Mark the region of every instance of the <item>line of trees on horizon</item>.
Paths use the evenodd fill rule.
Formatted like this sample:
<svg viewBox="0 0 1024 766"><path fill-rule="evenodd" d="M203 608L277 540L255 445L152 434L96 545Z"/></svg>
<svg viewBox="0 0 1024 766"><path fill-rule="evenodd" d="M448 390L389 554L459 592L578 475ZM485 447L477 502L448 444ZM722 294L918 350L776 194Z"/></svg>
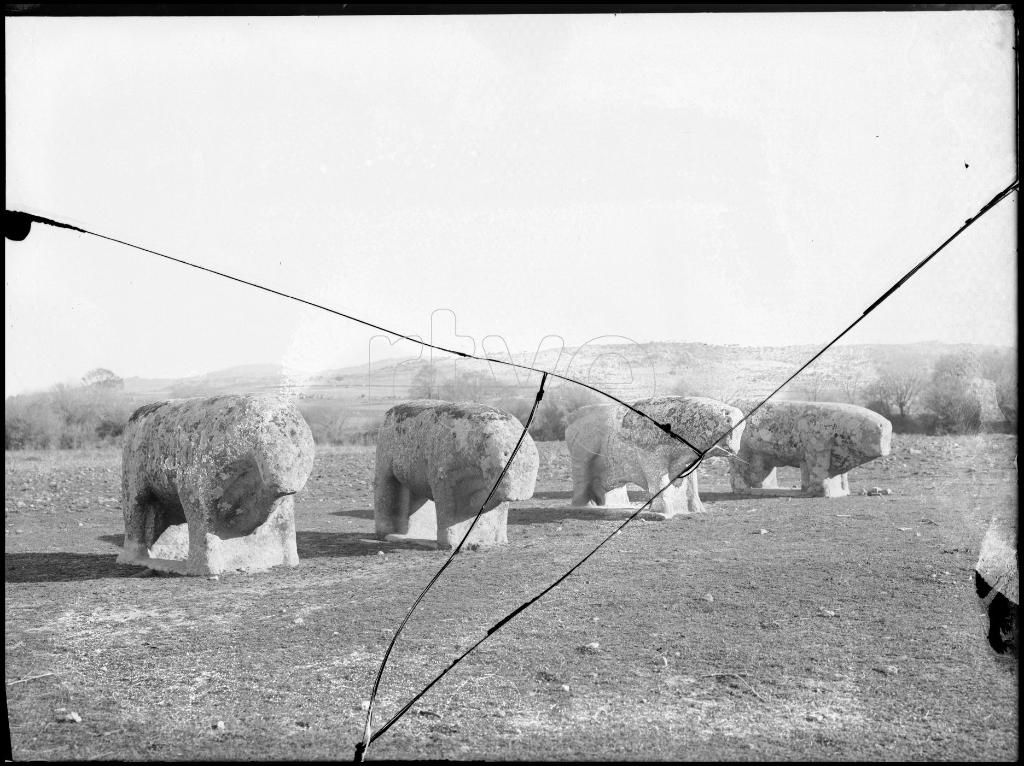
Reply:
<svg viewBox="0 0 1024 766"><path fill-rule="evenodd" d="M895 432L928 434L975 433L984 430L1017 430L1017 358L1015 349L959 349L942 355L932 362L921 356L905 355L873 362L857 349L837 349L835 356L842 363L828 367L813 364L778 394L780 398L816 401L836 401L860 405L879 413L891 421ZM768 395L777 383L773 381L769 389L755 389L749 381L734 381L732 389L723 383L711 384L683 377L672 388L672 394L686 396L706 396L730 403Z"/></svg>
<svg viewBox="0 0 1024 766"><path fill-rule="evenodd" d="M878 379L866 389L869 399L866 406L893 420L894 430L906 432L941 433L972 433L983 429L994 417L993 409L1000 413L1009 429L1017 430L1017 360L1015 352L988 351L981 353L964 350L943 355L930 368L907 362L896 362L881 370Z"/></svg>
<svg viewBox="0 0 1024 766"><path fill-rule="evenodd" d="M944 354L929 365L919 358L901 357L872 364L865 358L842 357L838 373L808 368L782 396L822 401L845 401L868 407L891 420L895 432L935 434L977 432L984 429L1016 430L1017 393L1016 350L964 350ZM87 373L78 385L59 384L44 392L7 397L5 401L5 449L71 449L118 444L132 411L143 403L124 392L124 381L110 370L98 368ZM483 403L505 409L525 423L534 401L535 386L504 381L480 369L426 365L418 371L407 391L408 399L424 398ZM384 413L378 408L345 404L330 399L296 400L318 444L373 444ZM610 401L584 388L552 379L529 431L537 441L563 440L568 420L579 407ZM679 378L670 392L677 395L700 395L734 402L741 393L709 384L695 385Z"/></svg>

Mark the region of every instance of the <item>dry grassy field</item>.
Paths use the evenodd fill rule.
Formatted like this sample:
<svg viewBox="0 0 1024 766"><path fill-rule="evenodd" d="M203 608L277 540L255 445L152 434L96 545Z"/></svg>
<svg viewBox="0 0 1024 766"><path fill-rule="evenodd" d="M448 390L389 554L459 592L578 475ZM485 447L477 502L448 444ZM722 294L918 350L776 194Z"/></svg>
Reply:
<svg viewBox="0 0 1024 766"><path fill-rule="evenodd" d="M725 465L715 461L700 470L707 514L663 523L635 521L558 588L485 642L371 747L367 757L432 759L1013 760L1018 754L1017 664L990 651L971 576L987 519L998 506L1017 505L1016 436L933 437L894 435L892 454L851 472L851 497L825 500L731 495ZM296 502L299 568L218 578L144 577L114 561L122 536L118 451L8 452L5 457L5 678L14 759L350 759L363 724L363 710L382 651L411 600L447 555L408 544L379 543L372 536L372 448L321 448L309 483ZM384 677L379 707L383 720L501 617L572 565L627 515L620 511L568 510L570 482L565 444L541 442L541 470L535 499L513 505L505 549L460 554L410 622ZM892 495L857 495L871 486L890 488ZM798 471L787 468L780 483L797 483Z"/></svg>

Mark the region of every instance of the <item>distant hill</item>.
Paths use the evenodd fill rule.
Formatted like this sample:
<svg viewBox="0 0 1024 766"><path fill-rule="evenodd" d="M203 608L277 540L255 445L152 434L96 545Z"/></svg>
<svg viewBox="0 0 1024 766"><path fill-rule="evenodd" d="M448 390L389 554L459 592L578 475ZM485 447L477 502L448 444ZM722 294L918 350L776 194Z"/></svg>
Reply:
<svg viewBox="0 0 1024 766"><path fill-rule="evenodd" d="M589 383L625 399L677 393L711 396L724 399L768 394L820 349L816 346L755 347L693 343L656 342L644 344L589 345L541 352L513 354L514 363L540 367ZM255 364L238 366L180 379L126 378L124 390L134 398L150 400L226 393L290 391L305 399L339 400L366 410L387 409L394 401L408 398L413 380L429 363L419 358L395 359L308 374L287 369L282 364ZM781 392L781 398L810 398L848 401L877 377L877 369L897 361L908 361L928 369L939 356L968 348L980 352L1006 349L988 345L926 342L911 344L864 344L833 347ZM434 360L441 374L490 373L498 382L521 388L524 393L536 387L539 376L485 361L464 360L437 354Z"/></svg>
<svg viewBox="0 0 1024 766"><path fill-rule="evenodd" d="M124 379L124 390L131 395L150 395L167 398L249 391L250 392L293 388L300 376L290 372L281 364L250 364L242 365L184 378L152 378L130 377Z"/></svg>
<svg viewBox="0 0 1024 766"><path fill-rule="evenodd" d="M8 449L88 446L115 442L131 412L141 404L168 399L236 393L292 393L318 444L375 444L384 411L398 402L421 396L495 404L522 418L527 417L541 374L488 360L473 360L436 354L433 366L422 358L391 359L310 373L291 369L281 364L249 364L176 379L134 377L121 381L106 370L111 381L79 386L57 386L45 391L5 399L5 444ZM586 384L628 402L651 395L702 395L729 402L767 396L819 351L811 346L763 347L658 342L642 344L594 345L512 355L515 364L535 366ZM777 398L869 403L872 381L892 364L917 366L927 377L941 356L970 349L978 357L979 369L963 368L971 377L986 429L1015 428L1016 394L1013 350L994 346L921 343L894 345L855 345L832 348L780 391ZM892 413L894 427L906 432L934 433L941 429L975 428L972 415L940 388L934 391L943 399L926 401L923 393L906 413ZM571 383L552 376L532 429L535 440L562 439L569 412L594 398Z"/></svg>

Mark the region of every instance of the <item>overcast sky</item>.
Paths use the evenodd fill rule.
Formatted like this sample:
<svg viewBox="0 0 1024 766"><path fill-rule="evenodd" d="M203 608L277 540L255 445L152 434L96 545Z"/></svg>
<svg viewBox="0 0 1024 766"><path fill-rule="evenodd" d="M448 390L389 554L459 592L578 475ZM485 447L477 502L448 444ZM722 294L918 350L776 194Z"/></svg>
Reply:
<svg viewBox="0 0 1024 766"><path fill-rule="evenodd" d="M1015 177L1013 15L1008 11L971 12L300 18L5 19L7 207L58 219L252 280L429 340L435 309L455 312L458 340L444 314L435 314L434 341L480 352L484 335L502 336L513 351L533 351L546 335L576 346L598 337L766 345L826 342ZM5 392L39 389L102 366L124 376L186 376L246 363L279 362L305 371L367 362L372 331L339 318L88 236L36 225L24 243L5 242ZM956 241L847 337L850 343L953 342L1016 344L1016 194ZM404 342L394 352L418 353Z"/></svg>

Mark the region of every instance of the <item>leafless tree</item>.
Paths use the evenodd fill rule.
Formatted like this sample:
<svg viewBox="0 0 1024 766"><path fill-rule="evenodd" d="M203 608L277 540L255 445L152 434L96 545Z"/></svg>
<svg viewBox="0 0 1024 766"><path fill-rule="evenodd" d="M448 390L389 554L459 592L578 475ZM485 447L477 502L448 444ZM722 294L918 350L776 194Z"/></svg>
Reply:
<svg viewBox="0 0 1024 766"><path fill-rule="evenodd" d="M846 348L837 352L835 361L839 364L838 370L832 377L836 387L842 392L848 402L856 404L867 387L872 377L869 360L863 352L853 348Z"/></svg>
<svg viewBox="0 0 1024 766"><path fill-rule="evenodd" d="M414 378L410 386L409 394L412 398L421 399L440 399L441 388L444 382L442 375L432 364L428 364L419 371Z"/></svg>
<svg viewBox="0 0 1024 766"><path fill-rule="evenodd" d="M928 381L928 372L919 365L915 365L911 363L902 363L881 369L878 378L872 388L873 393L879 398L897 407L902 417L908 415L912 405L920 394Z"/></svg>
<svg viewBox="0 0 1024 766"><path fill-rule="evenodd" d="M97 368L90 371L83 376L82 381L83 385L91 387L110 389L121 389L124 385L123 379L108 369L102 368Z"/></svg>
<svg viewBox="0 0 1024 766"><path fill-rule="evenodd" d="M802 375L802 388L807 397L810 401L819 401L831 382L828 375L818 370L809 370Z"/></svg>

